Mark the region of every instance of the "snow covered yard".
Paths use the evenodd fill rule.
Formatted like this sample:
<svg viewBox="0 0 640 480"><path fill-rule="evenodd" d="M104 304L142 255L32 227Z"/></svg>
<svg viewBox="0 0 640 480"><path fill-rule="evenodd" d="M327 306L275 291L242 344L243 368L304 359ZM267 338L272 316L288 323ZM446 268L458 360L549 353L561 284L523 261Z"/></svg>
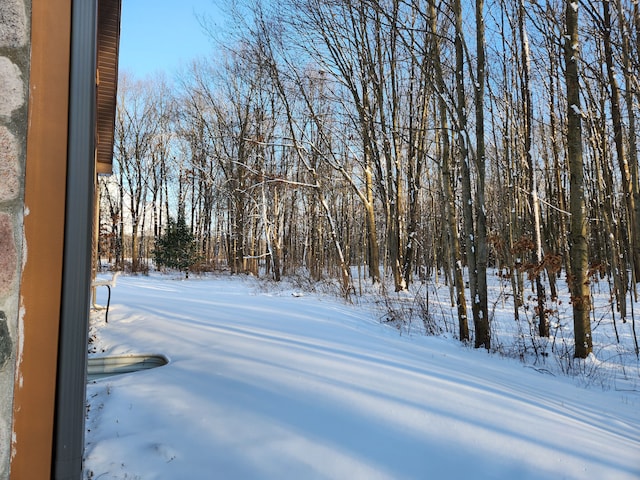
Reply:
<svg viewBox="0 0 640 480"><path fill-rule="evenodd" d="M108 325L100 312L92 314L93 347L98 354L161 353L171 358L167 366L90 382L87 389L88 405L85 469L86 479L517 479L640 479L640 393L579 387L571 378L540 373L518 362L467 349L451 340L417 335L405 336L377 321L372 311L320 295L292 295L294 290L262 291L252 279L217 277L179 281L166 276L121 277L113 296Z"/></svg>

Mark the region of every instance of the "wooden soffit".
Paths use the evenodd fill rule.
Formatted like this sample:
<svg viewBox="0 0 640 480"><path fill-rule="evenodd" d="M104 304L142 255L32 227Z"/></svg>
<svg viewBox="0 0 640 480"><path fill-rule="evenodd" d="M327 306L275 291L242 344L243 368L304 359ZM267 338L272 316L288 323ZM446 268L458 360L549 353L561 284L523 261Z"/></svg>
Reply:
<svg viewBox="0 0 640 480"><path fill-rule="evenodd" d="M97 137L96 168L98 174L111 174L112 166L117 89L121 9L121 0L99 0L98 5L97 70L97 122L96 133Z"/></svg>

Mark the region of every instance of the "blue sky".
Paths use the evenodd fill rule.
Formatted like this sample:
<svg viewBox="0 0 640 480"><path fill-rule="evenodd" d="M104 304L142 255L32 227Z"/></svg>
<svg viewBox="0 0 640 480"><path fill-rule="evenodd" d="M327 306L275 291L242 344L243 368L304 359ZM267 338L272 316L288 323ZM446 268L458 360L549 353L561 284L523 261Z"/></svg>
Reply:
<svg viewBox="0 0 640 480"><path fill-rule="evenodd" d="M201 27L196 16L205 14L214 17L217 9L212 0L122 0L122 11L120 51L120 70L131 72L139 79L164 70L170 77L182 65L188 65L191 60L209 54L212 49L208 36Z"/></svg>

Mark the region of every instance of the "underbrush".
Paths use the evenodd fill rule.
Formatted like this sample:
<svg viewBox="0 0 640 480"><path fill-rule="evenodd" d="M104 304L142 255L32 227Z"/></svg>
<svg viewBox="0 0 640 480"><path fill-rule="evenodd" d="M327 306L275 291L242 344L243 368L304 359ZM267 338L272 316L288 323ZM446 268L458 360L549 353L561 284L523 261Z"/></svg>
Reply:
<svg viewBox="0 0 640 480"><path fill-rule="evenodd" d="M635 343L631 320L613 322L615 311L606 282L594 283L592 290L593 309L592 314L593 353L586 359L574 358L573 315L568 288L559 289L558 298L546 302L550 333L549 337L539 337L536 313L537 303L532 286L528 286L528 293L516 311L509 280L490 273L488 277L489 285L489 313L491 329L491 353L520 361L527 367L546 375L569 376L579 385L625 391L640 392L640 362L635 350ZM413 283L406 291L394 292L392 284L362 282L345 296L338 281L329 278L318 281L309 278L305 271L287 278L278 284L272 281L259 282L264 290L289 289L344 298L347 302L369 308L380 322L395 329L402 335L420 335L439 336L459 340L457 312L452 288L439 279ZM472 349L474 330L469 298L467 299L471 340L466 347Z"/></svg>
<svg viewBox="0 0 640 480"><path fill-rule="evenodd" d="M637 341L632 320L622 321L618 316L606 282L594 282L592 289L592 329L593 353L586 359L574 358L573 315L568 288L559 289L558 298L546 302L546 310L550 328L550 337L539 337L536 312L537 304L532 285L528 286L521 305L516 310L510 281L497 274L488 273L489 314L491 331L491 353L519 361L542 374L570 376L580 385L640 393L640 362L635 346ZM268 276L238 275L253 283L256 291L273 294L299 296L311 294L342 298L345 302L369 309L379 322L397 330L400 335L429 335L459 340L458 321L453 289L438 277L414 283L405 291L395 292L389 278L386 282L373 284L361 279L355 281L356 286L346 292L338 280L329 276L313 279L305 269L289 274L277 283ZM467 288L468 322L471 339L465 348L472 348L474 331L469 293ZM193 276L229 275L228 271L217 270L213 272L203 271Z"/></svg>
<svg viewBox="0 0 640 480"><path fill-rule="evenodd" d="M640 392L640 361L635 349L635 337L632 320L613 322L615 311L606 283L592 289L593 310L592 315L593 353L585 359L574 358L573 315L568 291L560 293L557 299L547 301L547 316L550 327L550 337L538 336L538 320L535 314L537 301L532 293L523 300L523 304L516 311L510 287L506 280L496 275L489 275L489 312L491 331L491 353L517 360L542 374L571 376L580 385L627 391ZM392 292L380 287L377 294L369 292L378 308L380 321L393 326L404 334L436 335L459 339L457 312L452 292L448 285L436 280L413 285L405 292ZM473 320L469 317L469 328L472 340L474 332ZM471 317L470 299L467 297L469 316Z"/></svg>

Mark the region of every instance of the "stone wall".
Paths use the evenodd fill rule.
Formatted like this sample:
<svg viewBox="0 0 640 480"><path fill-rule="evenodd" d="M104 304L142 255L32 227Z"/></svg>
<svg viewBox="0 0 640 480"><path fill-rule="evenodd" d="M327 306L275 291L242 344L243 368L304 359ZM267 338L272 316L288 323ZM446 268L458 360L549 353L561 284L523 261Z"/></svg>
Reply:
<svg viewBox="0 0 640 480"><path fill-rule="evenodd" d="M26 153L28 78L30 63L30 0L0 0L0 7L0 479L8 479L9 475L14 378L16 359L19 354L20 309L19 294L19 282L24 253L23 246L24 182L24 170Z"/></svg>

